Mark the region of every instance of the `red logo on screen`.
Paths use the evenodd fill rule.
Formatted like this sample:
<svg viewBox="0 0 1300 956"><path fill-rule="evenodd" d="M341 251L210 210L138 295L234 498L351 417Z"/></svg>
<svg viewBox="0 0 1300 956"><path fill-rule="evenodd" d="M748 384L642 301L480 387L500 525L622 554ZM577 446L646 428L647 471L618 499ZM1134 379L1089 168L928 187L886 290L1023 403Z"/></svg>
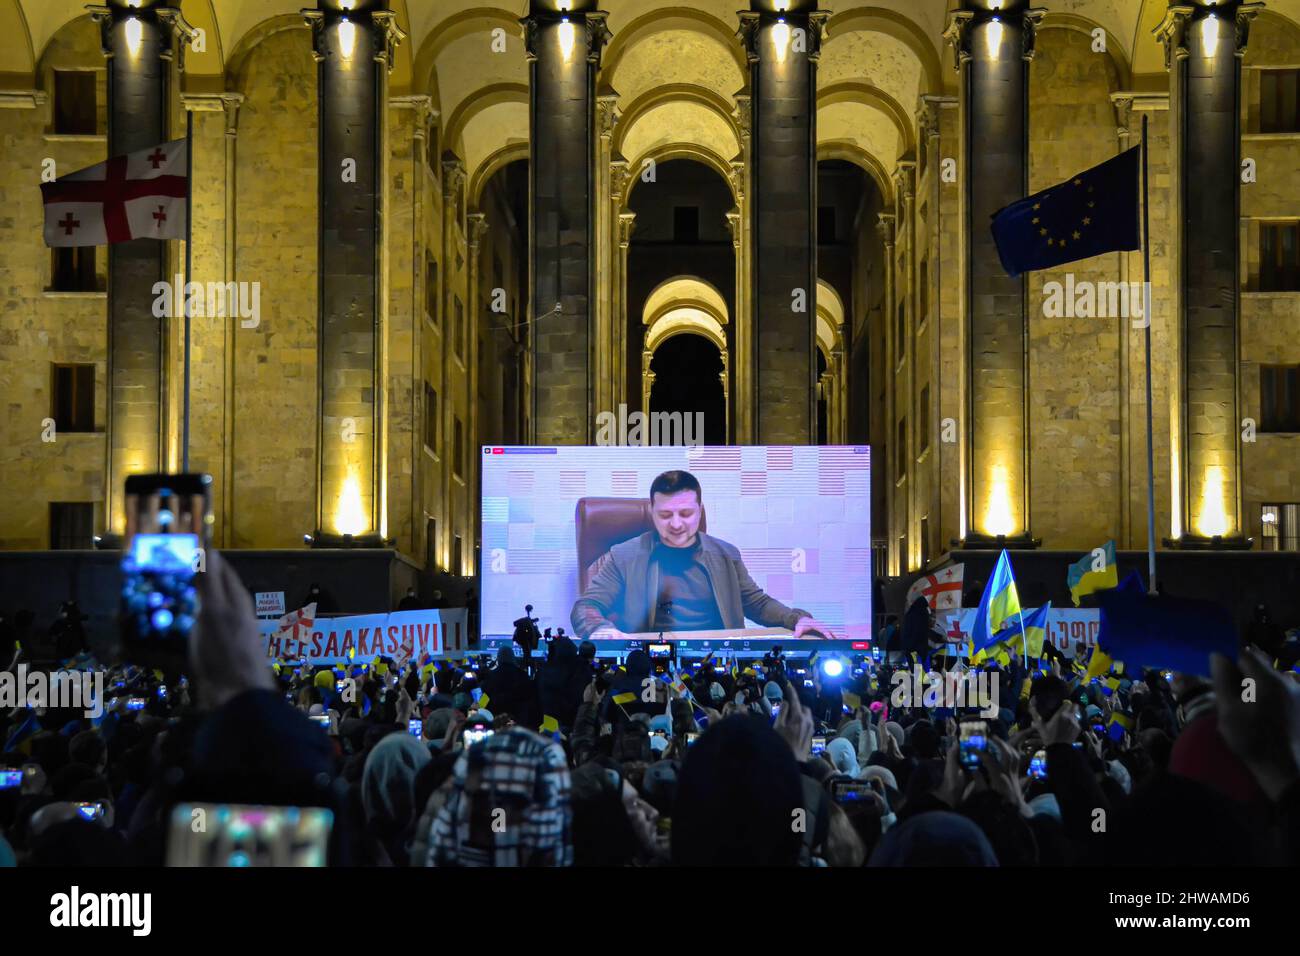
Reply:
<svg viewBox="0 0 1300 956"><path fill-rule="evenodd" d="M851 644L851 650L868 650L870 646L868 641L856 641Z"/></svg>
<svg viewBox="0 0 1300 956"><path fill-rule="evenodd" d="M504 449L499 447L495 447L491 450L493 454L502 454Z"/></svg>

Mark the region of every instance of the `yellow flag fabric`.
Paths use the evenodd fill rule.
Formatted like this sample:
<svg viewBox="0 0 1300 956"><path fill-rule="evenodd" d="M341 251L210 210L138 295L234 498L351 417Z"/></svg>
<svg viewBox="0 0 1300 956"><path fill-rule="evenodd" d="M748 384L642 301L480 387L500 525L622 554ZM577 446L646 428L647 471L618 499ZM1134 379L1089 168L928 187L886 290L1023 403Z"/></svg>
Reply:
<svg viewBox="0 0 1300 956"><path fill-rule="evenodd" d="M626 692L621 694L616 695L612 698L615 703L621 705L634 702L637 698L636 692Z"/></svg>
<svg viewBox="0 0 1300 956"><path fill-rule="evenodd" d="M1101 650L1099 645L1094 650L1084 675L1084 683L1088 683L1095 677L1100 677L1110 672L1113 660Z"/></svg>
<svg viewBox="0 0 1300 956"><path fill-rule="evenodd" d="M559 732L560 728L557 720L554 716L548 715L544 715L540 730L543 733L550 733Z"/></svg>

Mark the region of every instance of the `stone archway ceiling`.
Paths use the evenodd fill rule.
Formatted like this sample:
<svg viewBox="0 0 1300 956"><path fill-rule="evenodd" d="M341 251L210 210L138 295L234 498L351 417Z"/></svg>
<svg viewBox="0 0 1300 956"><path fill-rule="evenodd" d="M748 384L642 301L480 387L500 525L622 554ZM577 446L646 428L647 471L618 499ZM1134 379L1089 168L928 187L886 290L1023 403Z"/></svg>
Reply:
<svg viewBox="0 0 1300 956"><path fill-rule="evenodd" d="M726 324L728 315L726 300L717 288L701 278L680 275L660 283L647 296L642 312L642 322L647 324L654 320L657 313L661 313L672 303L693 302L713 311L718 322Z"/></svg>
<svg viewBox="0 0 1300 956"><path fill-rule="evenodd" d="M22 11L16 0L0 0L0 31L0 35L8 38L0 47L0 75L6 74L25 75L34 73L36 62L35 54Z"/></svg>
<svg viewBox="0 0 1300 956"><path fill-rule="evenodd" d="M748 5L744 0L738 3L734 0L608 0L602 7L608 10L607 24L610 30L614 34L639 18L655 11L679 7L687 7L716 19L728 29L733 30L739 28L738 10L743 9Z"/></svg>
<svg viewBox="0 0 1300 956"><path fill-rule="evenodd" d="M740 153L740 146L728 121L713 110L699 102L676 100L658 105L641 114L625 132L623 139L623 155L638 168L641 158L657 150L680 144L697 145L728 161Z"/></svg>
<svg viewBox="0 0 1300 956"><path fill-rule="evenodd" d="M843 81L866 81L892 98L902 108L912 126L921 85L921 65L911 50L899 40L880 33L861 31L852 31L832 36L824 45L817 72L817 82L819 90Z"/></svg>
<svg viewBox="0 0 1300 956"><path fill-rule="evenodd" d="M682 334L696 334L702 336L722 352L726 352L725 332L714 316L706 311L688 306L673 308L661 314L646 331L645 349L654 353L666 340Z"/></svg>
<svg viewBox="0 0 1300 956"><path fill-rule="evenodd" d="M477 113L465 124L462 139L463 159L468 176L472 177L484 162L498 150L514 142L527 142L529 133L529 105L525 102L504 102L495 104Z"/></svg>
<svg viewBox="0 0 1300 956"><path fill-rule="evenodd" d="M834 288L824 279L819 278L817 282L817 307L819 311L825 311L835 326L839 327L843 326L845 319L845 311L841 298Z"/></svg>
<svg viewBox="0 0 1300 956"><path fill-rule="evenodd" d="M875 108L852 102L838 102L819 107L817 115L817 130L818 144L835 141L850 142L875 158L887 172L893 170L901 145L897 128L887 116Z"/></svg>
<svg viewBox="0 0 1300 956"><path fill-rule="evenodd" d="M633 43L622 55L613 74L603 79L619 93L622 104L630 103L643 93L661 86L668 82L703 87L729 98L743 87L746 79L739 69L733 56L715 37L699 32L682 29L651 33Z"/></svg>
<svg viewBox="0 0 1300 956"><path fill-rule="evenodd" d="M456 39L442 50L435 65L444 128L454 114L467 107L473 109L472 99L487 87L505 83L520 84L526 89L529 81L529 71L522 37L507 34L505 52L495 53L491 50L492 38L490 31L479 31ZM446 144L454 148L456 144Z"/></svg>

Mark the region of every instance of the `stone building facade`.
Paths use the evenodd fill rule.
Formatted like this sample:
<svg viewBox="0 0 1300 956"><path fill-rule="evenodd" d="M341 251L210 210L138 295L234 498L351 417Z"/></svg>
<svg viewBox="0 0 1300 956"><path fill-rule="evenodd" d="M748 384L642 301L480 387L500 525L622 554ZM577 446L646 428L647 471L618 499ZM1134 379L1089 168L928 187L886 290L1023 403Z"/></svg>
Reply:
<svg viewBox="0 0 1300 956"><path fill-rule="evenodd" d="M662 403L674 371L663 350L686 345L707 356L716 432L732 443L870 443L876 452L874 526L883 572L906 575L960 545L1145 548L1147 537L1145 330L1132 316L1060 313L1050 289L1141 283L1142 251L1111 253L1011 280L991 269L988 209L1067 179L1148 138L1155 528L1161 547L1294 547L1300 519L1300 112L1300 1L1169 5L1160 0L967 3L758 0L738 16L732 0L472 3L467 0L324 0L312 11L280 0L112 3L92 10L65 0L0 0L0 432L0 549L78 547L123 527L119 486L126 472L182 467L183 323L140 317L146 281L183 272L184 244L168 242L144 268L111 268L107 247L66 255L43 246L40 180L95 164L161 122L161 139L179 138L193 119L193 282L257 284L257 321L206 312L192 318L189 465L214 475L215 544L230 549L287 549L352 540L392 547L418 565L472 575L477 535L477 454L484 443L592 443L599 413ZM133 82L158 100L152 117L122 99Z"/></svg>

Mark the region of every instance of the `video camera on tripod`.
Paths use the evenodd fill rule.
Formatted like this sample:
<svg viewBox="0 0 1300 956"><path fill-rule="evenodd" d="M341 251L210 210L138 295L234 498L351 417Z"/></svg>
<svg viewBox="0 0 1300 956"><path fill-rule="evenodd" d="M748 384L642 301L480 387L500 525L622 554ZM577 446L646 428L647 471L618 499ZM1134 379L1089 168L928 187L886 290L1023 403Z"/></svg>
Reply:
<svg viewBox="0 0 1300 956"><path fill-rule="evenodd" d="M538 646L541 640L541 633L538 627L538 618L530 617L534 606L528 603L525 607L525 616L513 622L514 628L513 639L525 652L526 656L530 655Z"/></svg>

